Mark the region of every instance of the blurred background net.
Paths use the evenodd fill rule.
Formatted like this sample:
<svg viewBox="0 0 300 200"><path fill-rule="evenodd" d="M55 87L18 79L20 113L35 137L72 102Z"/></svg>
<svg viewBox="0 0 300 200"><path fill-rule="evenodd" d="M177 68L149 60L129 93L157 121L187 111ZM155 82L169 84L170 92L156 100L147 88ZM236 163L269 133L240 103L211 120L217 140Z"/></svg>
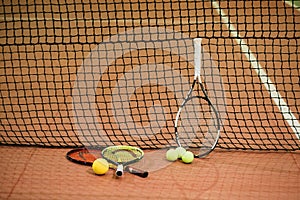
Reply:
<svg viewBox="0 0 300 200"><path fill-rule="evenodd" d="M83 145L77 133L78 127L74 125L73 90L78 73L85 60L89 57L92 51L111 37L138 28L162 28L182 33L186 37L183 41L198 37L203 38L203 47L215 64L221 76L226 109L222 111L222 125L221 136L217 147L225 149L277 150L299 150L300 144L298 137L300 111L300 72L299 68L300 56L300 11L290 3L275 0L263 1L254 0L248 1L155 1L149 0L135 1L66 0L62 1L52 0L46 1L38 0L16 1L0 1L0 143L4 145L27 145L51 147L79 147ZM112 97L113 89L124 74L138 66L159 66L151 70L139 71L147 77L147 72L161 74L166 84L172 85L182 91L181 84L176 75L193 78L193 66L187 64L192 61L166 51L145 47L119 56L102 74L95 91L95 108L98 118L97 123L107 136L108 143L136 145L147 148L157 148L169 138L174 136L174 122L178 107L181 103L167 86L145 84L134 91L130 98L130 106L135 112L130 114L141 130L148 122L148 108L158 102L168 109L161 130L150 138L128 135L122 131L121 124L112 112ZM259 63L266 72L270 82L262 83L260 77L251 66L254 62ZM290 111L281 110L274 102L276 98L285 100ZM274 84L280 96L272 96L265 88L265 84ZM245 42L257 60L251 60L246 56L251 52L244 52L240 38ZM129 85L119 85L120 89L127 93ZM283 115L294 115L289 124ZM134 131L139 129L134 126L125 128ZM107 49L108 57L115 52ZM146 41L141 32L140 42ZM184 52L190 56L194 52ZM96 131L87 127L86 131ZM210 79L212 86L215 80ZM134 76L137 81L141 78Z"/></svg>

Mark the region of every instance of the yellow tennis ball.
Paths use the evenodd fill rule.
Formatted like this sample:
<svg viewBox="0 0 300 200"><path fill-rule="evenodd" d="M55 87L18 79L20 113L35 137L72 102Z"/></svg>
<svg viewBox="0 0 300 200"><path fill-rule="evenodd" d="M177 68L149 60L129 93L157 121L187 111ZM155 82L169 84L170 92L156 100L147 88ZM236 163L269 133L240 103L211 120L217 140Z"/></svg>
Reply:
<svg viewBox="0 0 300 200"><path fill-rule="evenodd" d="M186 153L186 149L182 147L177 147L176 150L178 154L178 158L181 159L184 154Z"/></svg>
<svg viewBox="0 0 300 200"><path fill-rule="evenodd" d="M172 162L178 159L178 154L176 150L174 149L169 149L166 153L166 158L168 161L172 161Z"/></svg>
<svg viewBox="0 0 300 200"><path fill-rule="evenodd" d="M92 168L95 174L100 175L102 175L106 173L109 169L109 164L106 159L102 158L100 158L96 159L93 163Z"/></svg>
<svg viewBox="0 0 300 200"><path fill-rule="evenodd" d="M188 164L193 162L194 158L194 154L192 152L188 151L186 151L186 153L182 156L182 160L183 162Z"/></svg>

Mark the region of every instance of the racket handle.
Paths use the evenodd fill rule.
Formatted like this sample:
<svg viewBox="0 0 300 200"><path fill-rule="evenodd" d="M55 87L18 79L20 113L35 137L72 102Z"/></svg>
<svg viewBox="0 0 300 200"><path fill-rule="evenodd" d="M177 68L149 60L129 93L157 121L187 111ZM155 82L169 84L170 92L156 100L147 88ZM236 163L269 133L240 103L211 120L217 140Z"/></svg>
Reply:
<svg viewBox="0 0 300 200"><path fill-rule="evenodd" d="M195 69L194 74L195 72L195 78L198 77L198 78L200 77L201 69L202 54L201 49L201 45L202 39L200 38L195 38L194 41L194 63ZM200 82L200 79L199 80Z"/></svg>
<svg viewBox="0 0 300 200"><path fill-rule="evenodd" d="M116 176L120 177L121 176L123 175L123 165L118 165L116 171Z"/></svg>
<svg viewBox="0 0 300 200"><path fill-rule="evenodd" d="M126 165L125 170L131 173L132 174L139 176L139 177L144 178L148 177L148 173L149 174L147 171L143 171L129 166L127 166Z"/></svg>

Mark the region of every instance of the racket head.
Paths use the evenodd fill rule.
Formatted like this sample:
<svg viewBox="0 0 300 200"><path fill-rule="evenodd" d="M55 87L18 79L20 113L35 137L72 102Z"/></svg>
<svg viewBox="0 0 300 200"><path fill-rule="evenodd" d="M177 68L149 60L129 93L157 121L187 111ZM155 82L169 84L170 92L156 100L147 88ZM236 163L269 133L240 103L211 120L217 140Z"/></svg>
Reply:
<svg viewBox="0 0 300 200"><path fill-rule="evenodd" d="M92 149L80 148L76 148L78 149L73 149L68 152L67 151L66 158L70 161L79 164L88 166L92 166L93 162L98 158L101 157L101 150L99 149Z"/></svg>
<svg viewBox="0 0 300 200"><path fill-rule="evenodd" d="M116 165L127 165L135 163L142 159L144 157L144 153L140 148L131 146L122 145L118 145L116 146L109 146L102 150L102 157L106 159L108 161Z"/></svg>
<svg viewBox="0 0 300 200"><path fill-rule="evenodd" d="M191 149L194 153L196 157L204 157L214 150L218 141L220 133L220 119L217 111L210 101L207 96L191 96L186 99L182 105L178 112L177 124L176 122L177 127L175 127L177 144L187 149ZM194 150L197 149L197 151Z"/></svg>

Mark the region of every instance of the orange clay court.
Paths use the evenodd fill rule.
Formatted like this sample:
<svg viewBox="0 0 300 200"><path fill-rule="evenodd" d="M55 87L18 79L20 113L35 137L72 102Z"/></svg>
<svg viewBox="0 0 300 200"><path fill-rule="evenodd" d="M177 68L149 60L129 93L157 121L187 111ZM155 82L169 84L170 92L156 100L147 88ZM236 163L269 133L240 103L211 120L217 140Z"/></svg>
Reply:
<svg viewBox="0 0 300 200"><path fill-rule="evenodd" d="M300 10L296 1L255 0L247 1L135 1L67 0L61 1L51 0L47 1L33 0L25 2L14 0L1 2L0 11L0 145L1 172L0 179L0 199L198 199L300 199L300 67ZM159 152L174 144L174 123L178 109L192 82L194 56L191 40L198 37L202 39L202 79L210 98L220 114L221 126L220 137L214 151L204 158L196 158L190 165L180 162L168 163ZM112 168L103 176L94 175L91 167L77 164L66 159L66 155L70 150L84 147L97 146L102 148L112 145L129 145L142 148L145 152L145 168L150 169L148 178L142 178L126 173L117 179ZM192 149L199 149L202 143L197 134L192 133L194 137L190 140Z"/></svg>

